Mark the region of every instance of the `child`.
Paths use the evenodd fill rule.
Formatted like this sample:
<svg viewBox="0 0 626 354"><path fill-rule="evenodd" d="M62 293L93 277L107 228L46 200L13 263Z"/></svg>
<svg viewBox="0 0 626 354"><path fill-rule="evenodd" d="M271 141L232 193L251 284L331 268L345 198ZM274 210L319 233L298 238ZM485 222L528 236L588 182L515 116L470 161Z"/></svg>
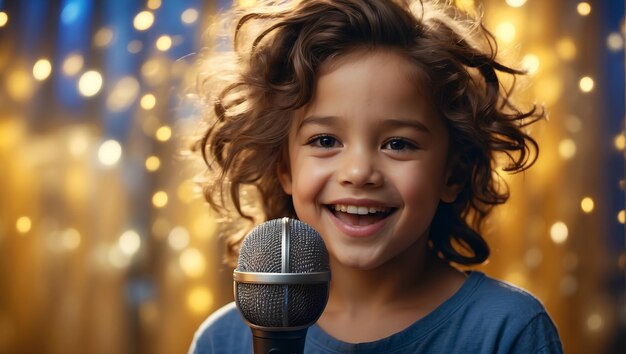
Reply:
<svg viewBox="0 0 626 354"><path fill-rule="evenodd" d="M452 266L479 264L487 259L490 248L477 230L494 205L507 201L507 189L499 188L494 169L498 152L510 158L505 171L522 172L536 160L537 144L522 128L544 116L534 108L523 112L512 103L497 74L515 76L523 73L496 62L493 39L479 23L447 4L426 1L346 0L305 0L292 2L276 1L239 15L234 40L234 59L220 58L213 74L203 82L213 105L212 124L198 145L215 177L205 191L210 204L221 211L230 202L242 217L252 218L242 210L241 187L256 186L267 220L286 216L302 220L320 232L329 251L332 276L328 305L317 323L308 330L305 353L562 353L558 332L542 305L532 295L476 271L464 273ZM189 353L251 353L251 333L231 303L209 317L197 332ZM236 254L241 236L230 241L231 254ZM215 97L210 96L219 87Z"/></svg>

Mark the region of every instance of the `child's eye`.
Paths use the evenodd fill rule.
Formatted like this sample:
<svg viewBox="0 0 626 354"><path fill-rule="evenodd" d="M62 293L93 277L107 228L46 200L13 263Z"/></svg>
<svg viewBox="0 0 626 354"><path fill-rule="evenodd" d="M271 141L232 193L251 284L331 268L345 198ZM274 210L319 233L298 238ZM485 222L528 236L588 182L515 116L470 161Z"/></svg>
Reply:
<svg viewBox="0 0 626 354"><path fill-rule="evenodd" d="M323 148L328 149L340 146L340 145L337 139L331 136L325 135L322 135L314 137L306 143L310 145Z"/></svg>
<svg viewBox="0 0 626 354"><path fill-rule="evenodd" d="M418 149L416 145L410 142L405 139L399 138L393 138L389 140L383 145L383 149L396 150L394 151L409 150L413 150Z"/></svg>

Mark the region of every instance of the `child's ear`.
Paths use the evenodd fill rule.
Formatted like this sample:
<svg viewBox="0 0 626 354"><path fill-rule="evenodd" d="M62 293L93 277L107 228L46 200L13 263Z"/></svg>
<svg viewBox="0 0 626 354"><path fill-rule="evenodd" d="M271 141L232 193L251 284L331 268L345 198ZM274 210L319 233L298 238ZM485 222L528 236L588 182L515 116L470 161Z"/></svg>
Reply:
<svg viewBox="0 0 626 354"><path fill-rule="evenodd" d="M289 166L286 163L282 162L277 165L277 175L280 183L285 193L289 195L292 195L292 182L290 170Z"/></svg>
<svg viewBox="0 0 626 354"><path fill-rule="evenodd" d="M453 203L462 190L464 185L465 180L464 176L466 172L463 164L460 160L458 156L454 156L449 162L446 174L446 183L442 191L441 200L446 203Z"/></svg>

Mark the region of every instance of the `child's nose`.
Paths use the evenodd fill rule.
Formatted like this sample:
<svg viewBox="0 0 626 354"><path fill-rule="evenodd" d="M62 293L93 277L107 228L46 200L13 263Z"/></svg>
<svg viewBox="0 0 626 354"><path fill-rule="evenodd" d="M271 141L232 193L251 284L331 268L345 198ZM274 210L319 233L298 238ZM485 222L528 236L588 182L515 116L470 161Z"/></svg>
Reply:
<svg viewBox="0 0 626 354"><path fill-rule="evenodd" d="M384 181L384 176L378 167L375 156L371 153L364 149L354 149L356 150L344 154L344 158L341 160L337 176L341 184L356 187L374 187L382 185Z"/></svg>

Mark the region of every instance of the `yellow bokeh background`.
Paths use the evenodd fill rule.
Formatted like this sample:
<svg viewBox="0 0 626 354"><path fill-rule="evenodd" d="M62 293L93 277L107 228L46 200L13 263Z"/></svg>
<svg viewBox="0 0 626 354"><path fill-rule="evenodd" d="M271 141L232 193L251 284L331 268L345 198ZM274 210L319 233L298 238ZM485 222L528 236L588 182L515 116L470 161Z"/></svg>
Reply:
<svg viewBox="0 0 626 354"><path fill-rule="evenodd" d="M181 353L187 350L195 330L207 315L232 299L232 269L222 263L223 242L217 233L219 221L201 198L201 189L193 180L202 167L200 159L187 151L191 136L199 133L202 108L193 104L195 50L179 55L171 54L185 44L199 52L203 35L217 9L230 4L226 1L184 1L175 14L168 12L169 0L138 1L124 23L134 34L122 46L124 54L135 57L136 69L113 78L106 73L107 62L115 59L102 53L120 42L120 21L110 25L92 21L87 51L72 51L63 57L55 56L58 38L42 29L43 49L32 55L23 50L26 29L17 25L30 8L11 1L0 2L0 313L0 353ZM485 236L492 248L491 260L478 268L491 275L530 290L544 303L558 327L567 353L612 353L623 344L625 316L624 301L624 152L625 146L623 96L624 30L623 3L620 24L602 31L609 1L455 0L456 5L469 12L483 12L486 25L498 39L503 59L527 70L529 80L522 82L518 97L547 107L549 119L534 126L531 132L542 146L539 160L529 171L513 176L501 173L511 190L510 202L496 210L486 226ZM606 60L620 63L621 110L606 110L606 97L610 92ZM78 108L67 108L58 102L60 77L72 80ZM166 31L166 19L195 29L193 39ZM63 2L58 2L49 13L65 16ZM238 1L240 6L251 6L255 0Z"/></svg>

